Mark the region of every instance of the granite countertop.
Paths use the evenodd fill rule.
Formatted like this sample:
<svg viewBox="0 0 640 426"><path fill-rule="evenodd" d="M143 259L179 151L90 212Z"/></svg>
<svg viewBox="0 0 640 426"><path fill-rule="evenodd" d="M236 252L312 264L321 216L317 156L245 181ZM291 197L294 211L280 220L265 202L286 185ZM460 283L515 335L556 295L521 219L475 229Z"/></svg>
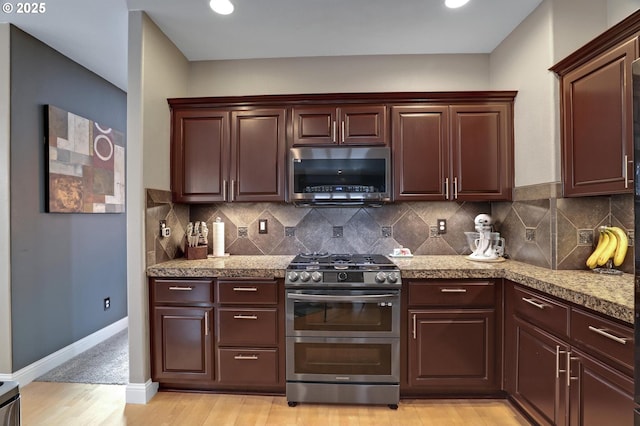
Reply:
<svg viewBox="0 0 640 426"><path fill-rule="evenodd" d="M505 278L529 287L537 289L557 297L592 309L631 324L634 324L634 276L629 274L617 275L604 275L585 270L551 270L511 260L498 263L475 262L467 260L464 256L443 256L415 256L411 258L397 258L391 259L401 268L403 280L418 278L462 279L467 278ZM234 256L194 260L176 259L158 264L147 268L147 275L151 277L268 277L283 278L286 267L294 256Z"/></svg>

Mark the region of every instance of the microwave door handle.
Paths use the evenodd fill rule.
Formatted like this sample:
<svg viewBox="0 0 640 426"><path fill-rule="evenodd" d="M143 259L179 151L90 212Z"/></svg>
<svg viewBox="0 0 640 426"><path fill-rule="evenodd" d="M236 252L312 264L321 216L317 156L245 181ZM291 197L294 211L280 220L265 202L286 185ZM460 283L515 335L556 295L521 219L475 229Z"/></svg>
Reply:
<svg viewBox="0 0 640 426"><path fill-rule="evenodd" d="M329 295L303 294L288 294L287 298L292 300L309 301L350 301L352 302L365 301L369 302L386 300L390 298L397 298L399 294L387 294L365 295L349 295L345 296Z"/></svg>

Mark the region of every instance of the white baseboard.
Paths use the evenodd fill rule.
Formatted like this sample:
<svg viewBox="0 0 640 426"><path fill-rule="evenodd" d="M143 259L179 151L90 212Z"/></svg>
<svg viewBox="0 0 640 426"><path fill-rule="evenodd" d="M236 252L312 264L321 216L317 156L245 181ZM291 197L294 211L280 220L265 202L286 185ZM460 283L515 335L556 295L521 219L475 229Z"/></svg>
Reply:
<svg viewBox="0 0 640 426"><path fill-rule="evenodd" d="M145 404L149 402L158 391L159 384L150 380L145 383L130 383L126 385L126 394L125 399L126 403L135 404Z"/></svg>
<svg viewBox="0 0 640 426"><path fill-rule="evenodd" d="M0 374L0 381L10 380L17 381L21 387L26 385L56 367L109 338L128 327L128 317L126 317L85 337L25 367L18 371L11 374Z"/></svg>

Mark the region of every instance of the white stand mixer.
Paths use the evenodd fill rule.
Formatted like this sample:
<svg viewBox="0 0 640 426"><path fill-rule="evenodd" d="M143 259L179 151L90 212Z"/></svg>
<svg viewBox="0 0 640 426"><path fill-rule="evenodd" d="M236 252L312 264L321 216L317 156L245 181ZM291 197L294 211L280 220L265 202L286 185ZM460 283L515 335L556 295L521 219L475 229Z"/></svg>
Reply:
<svg viewBox="0 0 640 426"><path fill-rule="evenodd" d="M504 252L505 241L498 232L493 232L493 221L490 215L485 214L481 214L475 217L474 221L476 232L465 232L468 243L473 253L466 257L468 260L495 262L500 262L506 260L502 257Z"/></svg>

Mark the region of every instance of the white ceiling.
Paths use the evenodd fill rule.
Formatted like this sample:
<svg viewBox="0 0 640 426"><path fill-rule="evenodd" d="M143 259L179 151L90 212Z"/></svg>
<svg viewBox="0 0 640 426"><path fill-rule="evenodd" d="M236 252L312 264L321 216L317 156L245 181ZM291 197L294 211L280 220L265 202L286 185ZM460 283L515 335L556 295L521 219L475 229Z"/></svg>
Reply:
<svg viewBox="0 0 640 426"><path fill-rule="evenodd" d="M10 22L123 89L127 88L127 10L144 10L190 61L201 60L319 56L450 53L489 53L540 4L543 0L471 0L467 6L454 10L443 7L444 0L232 0L236 12L227 16L217 15L208 8L208 0L52 0L44 2L47 11L41 14L18 14L15 9L10 13L0 11L0 22ZM13 0L1 0L6 4L19 5Z"/></svg>

